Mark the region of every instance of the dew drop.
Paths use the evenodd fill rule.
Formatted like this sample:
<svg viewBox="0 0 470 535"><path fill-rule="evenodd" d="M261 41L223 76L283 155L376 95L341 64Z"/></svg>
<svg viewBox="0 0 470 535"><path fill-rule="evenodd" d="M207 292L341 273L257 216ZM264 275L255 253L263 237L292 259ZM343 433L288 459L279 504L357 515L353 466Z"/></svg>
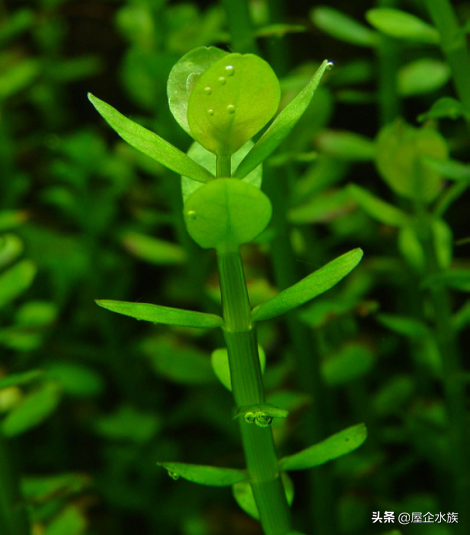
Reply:
<svg viewBox="0 0 470 535"><path fill-rule="evenodd" d="M219 80L220 85L225 85L226 83L226 78L224 76L220 76L222 77L219 77L218 82Z"/></svg>
<svg viewBox="0 0 470 535"><path fill-rule="evenodd" d="M227 77L228 76L233 76L235 72L234 67L231 65L227 65L225 68Z"/></svg>
<svg viewBox="0 0 470 535"><path fill-rule="evenodd" d="M212 91L211 86L210 88L209 86L205 88L204 91L207 95L211 95L212 93Z"/></svg>
<svg viewBox="0 0 470 535"><path fill-rule="evenodd" d="M329 61L326 66L326 68L329 72L330 71L334 68L334 63L331 61Z"/></svg>
<svg viewBox="0 0 470 535"><path fill-rule="evenodd" d="M177 480L178 480L180 476L179 475L178 473L168 470L168 474L172 479L176 481Z"/></svg>
<svg viewBox="0 0 470 535"><path fill-rule="evenodd" d="M235 112L235 106L233 105L228 105L227 108L228 113L230 114L234 114Z"/></svg>
<svg viewBox="0 0 470 535"><path fill-rule="evenodd" d="M214 110L212 109L208 109L207 112L210 116L213 116L214 114Z"/></svg>
<svg viewBox="0 0 470 535"><path fill-rule="evenodd" d="M191 210L187 212L187 216L188 218L193 220L197 218L197 215L195 211L193 210Z"/></svg>

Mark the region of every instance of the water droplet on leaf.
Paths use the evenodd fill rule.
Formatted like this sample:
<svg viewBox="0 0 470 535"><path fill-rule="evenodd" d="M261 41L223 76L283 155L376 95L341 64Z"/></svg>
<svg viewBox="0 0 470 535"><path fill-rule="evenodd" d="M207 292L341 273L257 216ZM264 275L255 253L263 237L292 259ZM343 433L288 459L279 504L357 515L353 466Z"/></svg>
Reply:
<svg viewBox="0 0 470 535"><path fill-rule="evenodd" d="M331 61L329 61L326 66L326 68L329 72L330 71L334 68L334 63Z"/></svg>
<svg viewBox="0 0 470 535"><path fill-rule="evenodd" d="M197 213L193 210L191 210L187 212L188 219L189 218L193 220L197 218Z"/></svg>
<svg viewBox="0 0 470 535"><path fill-rule="evenodd" d="M233 76L235 71L234 67L231 65L227 65L225 68L227 76Z"/></svg>
<svg viewBox="0 0 470 535"><path fill-rule="evenodd" d="M180 476L179 475L178 473L168 470L168 474L172 479L176 481L177 480L178 480Z"/></svg>
<svg viewBox="0 0 470 535"><path fill-rule="evenodd" d="M204 90L207 95L210 95L212 92L211 86L210 88L209 86L204 89Z"/></svg>
<svg viewBox="0 0 470 535"><path fill-rule="evenodd" d="M228 113L231 114L235 113L235 106L233 105L228 105L227 108Z"/></svg>
<svg viewBox="0 0 470 535"><path fill-rule="evenodd" d="M220 76L218 80L220 84L221 85L225 85L226 83L226 78L222 76L221 77Z"/></svg>
<svg viewBox="0 0 470 535"><path fill-rule="evenodd" d="M211 116L215 115L214 114L214 110L212 109L208 109L207 113Z"/></svg>

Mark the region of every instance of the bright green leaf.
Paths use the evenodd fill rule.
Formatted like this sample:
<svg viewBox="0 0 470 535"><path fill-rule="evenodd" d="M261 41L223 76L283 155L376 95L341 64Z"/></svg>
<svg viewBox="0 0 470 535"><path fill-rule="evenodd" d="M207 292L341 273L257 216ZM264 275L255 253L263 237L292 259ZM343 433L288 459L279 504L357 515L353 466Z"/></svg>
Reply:
<svg viewBox="0 0 470 535"><path fill-rule="evenodd" d="M401 253L409 265L415 269L418 273L422 273L425 267L425 257L422 245L413 227L409 226L404 226L399 230L398 239L398 246Z"/></svg>
<svg viewBox="0 0 470 535"><path fill-rule="evenodd" d="M326 439L318 444L312 446L296 454L282 458L279 463L280 469L285 471L308 469L325 463L348 453L359 447L367 439L367 430L365 424L360 424L342 431Z"/></svg>
<svg viewBox="0 0 470 535"><path fill-rule="evenodd" d="M40 72L40 63L38 60L22 58L22 60L13 62L11 66L7 68L2 64L2 71L0 74L0 102L5 99L23 90L31 85Z"/></svg>
<svg viewBox="0 0 470 535"><path fill-rule="evenodd" d="M82 511L77 506L69 505L60 513L54 517L43 533L46 535L81 535L84 533L87 526L87 521Z"/></svg>
<svg viewBox="0 0 470 535"><path fill-rule="evenodd" d="M399 209L377 197L365 189L355 184L349 184L348 189L351 196L368 215L380 222L393 227L400 227L405 225L408 223L409 219L407 215Z"/></svg>
<svg viewBox="0 0 470 535"><path fill-rule="evenodd" d="M377 8L366 11L366 18L370 24L380 31L392 37L403 39L407 39L423 43L434 44L439 43L439 33L435 28L413 15L400 10L389 8Z"/></svg>
<svg viewBox="0 0 470 535"><path fill-rule="evenodd" d="M200 188L190 196L185 205L184 216L188 231L192 238L203 248L232 248L251 241L263 231L269 222L272 210L270 201L264 193L254 186L243 181L232 179L218 179Z"/></svg>
<svg viewBox="0 0 470 535"><path fill-rule="evenodd" d="M198 143L194 142L189 149L187 154L192 159L207 169L207 170L215 175L216 171L216 156L207 150ZM203 184L182 176L181 178L183 201L186 202L190 195L198 189L203 186ZM232 155L231 163L232 171L237 169L238 166L254 145L253 141L249 140L245 145ZM262 178L262 165L258 166L242 180L248 183L252 184L258 188L261 188Z"/></svg>
<svg viewBox="0 0 470 535"><path fill-rule="evenodd" d="M41 377L45 373L41 370L33 370L31 371L17 374L13 374L0 379L0 390L14 386L18 386L32 382Z"/></svg>
<svg viewBox="0 0 470 535"><path fill-rule="evenodd" d="M288 135L306 110L310 103L324 73L332 64L325 60L302 91L282 110L245 158L234 173L234 177L239 178L243 178L270 156Z"/></svg>
<svg viewBox="0 0 470 535"><path fill-rule="evenodd" d="M322 132L316 136L315 143L319 150L328 156L348 161L372 161L375 157L375 141L366 137L353 132L343 131L327 131Z"/></svg>
<svg viewBox="0 0 470 535"><path fill-rule="evenodd" d="M29 260L23 260L7 270L0 275L0 308L6 305L20 295L31 285L36 273L36 266Z"/></svg>
<svg viewBox="0 0 470 535"><path fill-rule="evenodd" d="M323 31L329 35L337 39L354 45L368 47L373 47L377 45L379 40L376 32L372 31L367 27L346 15L340 11L328 6L317 6L310 12L310 16L314 24Z"/></svg>
<svg viewBox="0 0 470 535"><path fill-rule="evenodd" d="M470 181L470 165L455 160L447 159L448 160L437 159L430 157L425 157L421 160L428 168L451 180L465 180Z"/></svg>
<svg viewBox="0 0 470 535"><path fill-rule="evenodd" d="M9 412L1 425L2 432L7 436L14 436L22 433L33 427L37 426L50 416L59 404L61 397L61 391L57 384L53 383L47 383L40 388L24 397L21 403Z"/></svg>
<svg viewBox="0 0 470 535"><path fill-rule="evenodd" d="M248 478L248 473L242 470L209 466L180 463L160 462L156 465L159 465L168 470L170 476L175 480L181 477L189 481L204 485L215 486L229 486Z"/></svg>
<svg viewBox="0 0 470 535"><path fill-rule="evenodd" d="M181 127L190 135L192 136L187 117L188 111L188 103L191 92L198 78L214 63L228 55L228 53L216 47L199 47L192 50L182 57L173 67L168 78L167 91L170 110Z"/></svg>
<svg viewBox="0 0 470 535"><path fill-rule="evenodd" d="M249 481L240 481L242 482L235 483L232 488L233 494L235 499L239 505L244 511L255 519L259 520L259 515L257 506L254 497L251 485ZM292 481L285 472L281 476L288 504L291 505L294 497L294 487Z"/></svg>
<svg viewBox="0 0 470 535"><path fill-rule="evenodd" d="M122 237L122 242L124 246L130 253L139 258L156 265L177 265L185 263L187 259L186 253L182 247L173 243L165 241L149 236L135 232L126 232Z"/></svg>
<svg viewBox="0 0 470 535"><path fill-rule="evenodd" d="M97 110L113 129L128 143L135 148L176 173L187 176L197 181L203 182L207 182L214 178L207 170L192 160L185 154L168 142L162 138L130 120L116 110L108 104L95 97L89 93L88 97Z"/></svg>
<svg viewBox="0 0 470 535"><path fill-rule="evenodd" d="M210 66L196 82L189 98L187 118L192 137L208 150L219 156L228 157L237 151L269 122L276 112L280 101L280 89L278 79L268 63L257 56L250 54L229 54Z"/></svg>
<svg viewBox="0 0 470 535"><path fill-rule="evenodd" d="M14 234L5 234L2 236L0 236L0 269L10 264L20 256L24 249L23 242L19 237Z"/></svg>
<svg viewBox="0 0 470 535"><path fill-rule="evenodd" d="M397 77L397 82L398 92L404 97L418 95L434 91L442 87L450 80L451 74L450 67L445 63L441 61L429 58L422 58L403 66L399 71Z"/></svg>
<svg viewBox="0 0 470 535"><path fill-rule="evenodd" d="M363 251L357 248L337 258L323 267L311 274L265 303L254 308L252 312L252 317L253 321L262 321L282 314L303 304L326 291L330 289L349 273L360 261L363 255Z"/></svg>
<svg viewBox="0 0 470 535"><path fill-rule="evenodd" d="M417 129L399 120L393 123L386 126L379 132L377 143L377 152L376 165L381 176L388 185L397 193L407 198L428 202L432 201L440 192L442 185L442 176L422 163L422 158L427 156L441 160L448 160L448 149L446 141L438 132L430 128Z"/></svg>
<svg viewBox="0 0 470 535"><path fill-rule="evenodd" d="M217 377L220 381L228 390L232 391L231 378L229 363L228 353L226 348L220 348L212 352L211 359L212 367ZM266 358L265 353L262 347L258 344L258 353L262 372L264 373L266 362Z"/></svg>
<svg viewBox="0 0 470 535"><path fill-rule="evenodd" d="M470 292L470 270L460 269L456 269L443 272L430 276L423 281L422 286L423 288L436 287L445 287L464 292Z"/></svg>
<svg viewBox="0 0 470 535"><path fill-rule="evenodd" d="M135 318L135 319L153 322L154 324L158 323L188 327L203 328L213 328L222 326L224 324L222 318L216 315L173 308L150 304L105 300L97 300L96 303L100 306L114 312Z"/></svg>
<svg viewBox="0 0 470 535"><path fill-rule="evenodd" d="M456 120L463 115L463 107L461 102L453 98L449 97L442 97L432 105L431 109L426 113L422 114L418 117L418 121L421 122L425 120L431 119L448 118Z"/></svg>

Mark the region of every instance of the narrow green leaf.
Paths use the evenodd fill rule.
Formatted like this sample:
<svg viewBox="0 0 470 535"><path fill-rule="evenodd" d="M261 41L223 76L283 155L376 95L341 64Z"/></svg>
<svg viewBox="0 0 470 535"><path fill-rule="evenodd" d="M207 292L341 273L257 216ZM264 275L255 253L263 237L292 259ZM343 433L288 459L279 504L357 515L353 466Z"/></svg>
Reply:
<svg viewBox="0 0 470 535"><path fill-rule="evenodd" d="M366 18L370 24L380 31L392 37L417 41L422 43L435 44L439 42L439 32L433 27L417 17L404 11L390 8L377 8L366 11Z"/></svg>
<svg viewBox="0 0 470 535"><path fill-rule="evenodd" d="M350 197L349 192L345 189L339 190L328 190L323 192L318 195L312 196L307 203L296 206L288 212L288 218L291 223L298 225L308 225L319 222L324 223L337 219L354 210L356 206L355 202Z"/></svg>
<svg viewBox="0 0 470 535"><path fill-rule="evenodd" d="M216 315L173 308L150 304L126 302L109 300L97 300L96 303L105 309L141 320L170 325L200 328L210 328L221 327L224 323L222 318Z"/></svg>
<svg viewBox="0 0 470 535"><path fill-rule="evenodd" d="M422 245L413 227L411 226L404 226L400 228L398 236L398 247L402 255L405 259L407 263L419 273L423 273L425 266L425 257Z"/></svg>
<svg viewBox="0 0 470 535"><path fill-rule="evenodd" d="M159 462L156 464L168 470L170 477L176 480L180 477L195 483L211 486L229 486L241 481L247 479L248 475L246 471L242 470L201 465L187 464L183 463Z"/></svg>
<svg viewBox="0 0 470 535"><path fill-rule="evenodd" d="M378 34L340 11L327 6L316 6L310 13L310 17L315 25L327 34L340 40L354 45L368 47L373 47L377 45L379 40Z"/></svg>
<svg viewBox="0 0 470 535"><path fill-rule="evenodd" d="M437 173L449 179L458 181L463 180L470 181L470 165L454 160L449 159L445 160L442 160L429 157L425 157L421 159L425 165Z"/></svg>
<svg viewBox="0 0 470 535"><path fill-rule="evenodd" d="M199 47L192 50L182 57L173 67L168 78L167 91L170 110L173 115L181 127L191 136L191 132L187 118L189 97L196 81L211 65L228 54L227 52L215 47Z"/></svg>
<svg viewBox="0 0 470 535"><path fill-rule="evenodd" d="M32 370L32 371L16 374L10 375L1 379L0 382L0 390L14 386L18 386L32 382L41 377L45 373L41 370Z"/></svg>
<svg viewBox="0 0 470 535"><path fill-rule="evenodd" d="M212 352L211 358L211 362L214 373L220 381L228 390L232 391L231 378L228 355L228 352L226 348L220 348ZM258 345L258 354L262 372L264 373L266 362L266 358L265 353L261 346Z"/></svg>
<svg viewBox="0 0 470 535"><path fill-rule="evenodd" d="M252 54L230 54L211 65L197 81L189 97L187 118L192 137L208 150L219 156L230 156L237 151L266 125L278 110L280 99L280 88L278 79L269 64L259 57Z"/></svg>
<svg viewBox="0 0 470 535"><path fill-rule="evenodd" d="M319 150L328 156L348 161L372 161L375 157L375 141L366 137L353 132L345 131L336 131L326 130L317 135L315 139L315 143Z"/></svg>
<svg viewBox="0 0 470 535"><path fill-rule="evenodd" d="M5 234L0 237L0 269L10 264L18 258L22 253L24 249L23 241L15 234Z"/></svg>
<svg viewBox="0 0 470 535"><path fill-rule="evenodd" d="M368 215L380 222L393 227L400 227L408 224L409 220L408 216L401 210L377 197L365 189L355 184L349 184L348 189L351 196Z"/></svg>
<svg viewBox="0 0 470 535"><path fill-rule="evenodd" d="M71 494L78 494L91 485L92 479L91 475L87 475L75 473L67 473L53 476L30 476L22 478L21 483L21 492L23 497L29 501L38 503L47 501L52 497L67 497Z"/></svg>
<svg viewBox="0 0 470 535"><path fill-rule="evenodd" d="M128 143L135 148L178 174L187 176L197 181L203 182L207 182L215 177L201 166L192 160L185 154L168 142L154 133L137 124L130 120L106 103L89 93L88 97L97 110L113 129Z"/></svg>
<svg viewBox="0 0 470 535"><path fill-rule="evenodd" d="M25 222L29 216L27 212L23 210L0 210L0 231L9 230L18 226Z"/></svg>
<svg viewBox="0 0 470 535"><path fill-rule="evenodd" d="M201 247L206 248L236 247L244 243L248 243L258 236L266 227L271 217L272 209L269 199L260 189L244 181L229 178L212 181L194 192L185 203L184 214L185 221L189 234Z"/></svg>
<svg viewBox="0 0 470 535"><path fill-rule="evenodd" d="M417 319L393 314L384 314L377 314L377 321L384 326L392 331L410 338L423 339L430 337L432 334L430 330L424 323Z"/></svg>
<svg viewBox="0 0 470 535"><path fill-rule="evenodd" d="M135 232L126 232L122 238L122 242L124 246L130 253L139 258L156 265L177 265L185 263L187 259L186 253L182 247L173 243L165 241L159 239Z"/></svg>
<svg viewBox="0 0 470 535"><path fill-rule="evenodd" d="M451 71L449 66L444 62L430 58L423 58L407 64L400 69L397 75L397 85L399 94L405 97L422 94L438 90L446 84L451 79Z"/></svg>
<svg viewBox="0 0 470 535"><path fill-rule="evenodd" d="M233 494L235 499L241 508L248 514L257 520L259 520L259 512L254 497L251 485L249 481L240 481L242 482L235 483L232 488ZM294 486L292 481L286 473L282 473L281 476L288 504L291 505L294 497Z"/></svg>
<svg viewBox="0 0 470 535"><path fill-rule="evenodd" d="M273 122L238 167L233 176L240 179L246 176L269 156L273 153L276 148L283 142L305 111L310 103L324 73L332 64L325 60L302 91L280 112Z"/></svg>
<svg viewBox="0 0 470 535"><path fill-rule="evenodd" d="M363 251L357 248L337 258L323 267L311 274L265 303L254 308L252 312L252 321L262 321L282 314L303 304L330 289L349 273L360 261L363 255Z"/></svg>
<svg viewBox="0 0 470 535"><path fill-rule="evenodd" d="M464 292L470 292L470 270L458 269L439 273L431 276L425 279L422 284L422 288L437 287L445 287Z"/></svg>
<svg viewBox="0 0 470 535"><path fill-rule="evenodd" d="M308 469L325 463L348 453L358 448L367 439L367 430L364 423L351 427L336 434L319 443L308 448L296 454L285 457L280 460L279 465L280 469L286 471Z"/></svg>
<svg viewBox="0 0 470 535"><path fill-rule="evenodd" d="M11 410L1 424L1 430L7 436L15 436L24 432L33 427L38 425L48 418L58 405L61 398L61 391L57 384L53 383L47 383L37 390L26 396L18 406Z"/></svg>
<svg viewBox="0 0 470 535"><path fill-rule="evenodd" d="M422 122L429 119L449 118L455 120L459 118L463 115L463 107L461 102L453 98L449 97L442 97L434 103L429 111L425 113L418 116L418 122Z"/></svg>
<svg viewBox="0 0 470 535"><path fill-rule="evenodd" d="M303 25L293 24L284 24L280 23L266 26L260 28L255 31L255 35L257 38L272 37L282 37L287 34L294 33L302 33L307 31L307 27Z"/></svg>
<svg viewBox="0 0 470 535"><path fill-rule="evenodd" d="M29 260L22 260L0 275L0 308L6 305L20 295L31 285L36 273L36 266Z"/></svg>
<svg viewBox="0 0 470 535"><path fill-rule="evenodd" d="M353 344L345 347L337 354L331 357L322 364L321 370L325 383L330 386L336 386L345 384L355 380L369 372L373 366L374 362L374 355L365 345Z"/></svg>
<svg viewBox="0 0 470 535"><path fill-rule="evenodd" d="M470 325L470 300L467 300L465 304L456 312L452 318L452 325L456 332L460 332L465 328Z"/></svg>

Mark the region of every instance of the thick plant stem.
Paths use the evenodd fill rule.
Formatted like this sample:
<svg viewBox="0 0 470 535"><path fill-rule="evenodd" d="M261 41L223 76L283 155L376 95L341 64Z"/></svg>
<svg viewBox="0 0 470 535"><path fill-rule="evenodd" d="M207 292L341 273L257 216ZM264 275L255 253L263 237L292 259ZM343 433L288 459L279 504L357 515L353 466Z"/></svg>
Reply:
<svg viewBox="0 0 470 535"><path fill-rule="evenodd" d="M233 394L237 407L262 403L265 399L257 343L256 332L251 322L250 307L240 252L236 250L217 251L218 265L222 298L223 315L225 323L224 334L228 351ZM262 428L253 423L248 423L240 417L241 435L252 489L259 513L262 526L266 535L286 535L291 531L290 512L285 495L277 460L271 427Z"/></svg>
<svg viewBox="0 0 470 535"><path fill-rule="evenodd" d="M452 70L452 74L457 93L464 107L466 115L467 122L470 122L470 57L465 33L460 26L450 0L424 0L426 6L434 23L438 30L440 35L440 45Z"/></svg>
<svg viewBox="0 0 470 535"><path fill-rule="evenodd" d="M453 481L453 489L452 504L459 515L459 522L457 526L457 533L465 534L469 533L470 525L470 516L468 508L468 498L470 494L470 462L468 454L468 435L465 394L464 376L457 338L451 322L451 306L448 291L444 288L436 287L430 289L430 296L433 308L436 338L442 361L443 381L449 443L451 455L449 460ZM426 265L426 276L434 275L441 271L437 259L432 230L428 215L423 207L419 206L417 211L421 242L425 253Z"/></svg>
<svg viewBox="0 0 470 535"><path fill-rule="evenodd" d="M6 438L0 434L0 533L3 535L30 535L30 530L29 523L24 506L23 507L18 478L14 470Z"/></svg>

